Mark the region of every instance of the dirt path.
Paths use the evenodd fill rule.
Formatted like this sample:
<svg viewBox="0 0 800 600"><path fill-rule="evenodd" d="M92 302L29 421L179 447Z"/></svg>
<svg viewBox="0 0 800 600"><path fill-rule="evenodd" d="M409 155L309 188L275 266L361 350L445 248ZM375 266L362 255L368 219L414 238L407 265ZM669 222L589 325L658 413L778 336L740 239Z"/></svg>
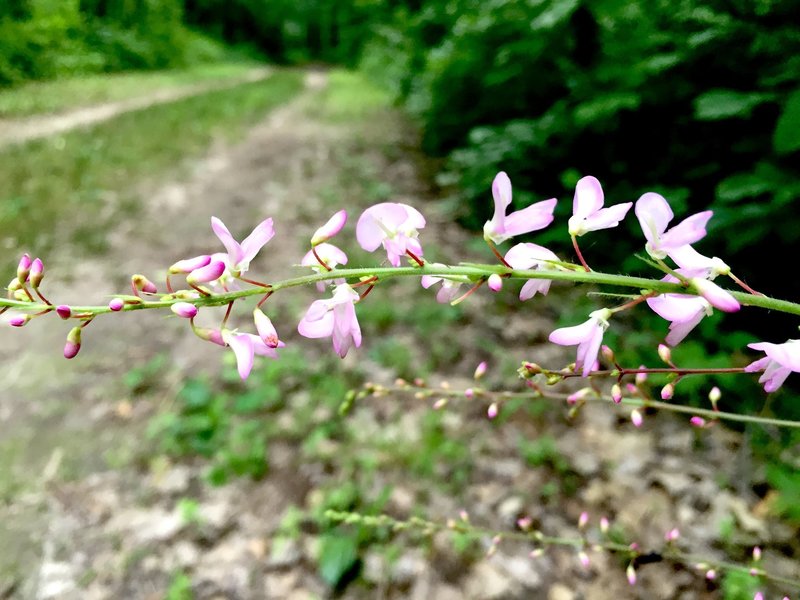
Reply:
<svg viewBox="0 0 800 600"><path fill-rule="evenodd" d="M165 89L144 96L71 110L65 113L31 117L20 119L0 119L0 148L50 136L109 120L120 114L144 109L155 105L167 103L217 90L222 90L245 83L258 81L268 78L272 71L268 68L258 68L252 70L244 76L232 78L221 82L205 83Z"/></svg>

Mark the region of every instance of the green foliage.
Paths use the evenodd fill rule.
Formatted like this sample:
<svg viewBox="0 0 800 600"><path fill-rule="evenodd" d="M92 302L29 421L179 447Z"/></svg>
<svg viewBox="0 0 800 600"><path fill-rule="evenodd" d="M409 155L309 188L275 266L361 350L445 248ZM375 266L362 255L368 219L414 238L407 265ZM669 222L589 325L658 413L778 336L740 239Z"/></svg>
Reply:
<svg viewBox="0 0 800 600"><path fill-rule="evenodd" d="M166 592L165 600L193 600L194 596L191 587L191 578L185 573L180 571L175 573L169 587Z"/></svg>
<svg viewBox="0 0 800 600"><path fill-rule="evenodd" d="M759 588L759 580L745 572L741 571L728 571L723 575L722 584L722 592L724 600L751 600Z"/></svg>

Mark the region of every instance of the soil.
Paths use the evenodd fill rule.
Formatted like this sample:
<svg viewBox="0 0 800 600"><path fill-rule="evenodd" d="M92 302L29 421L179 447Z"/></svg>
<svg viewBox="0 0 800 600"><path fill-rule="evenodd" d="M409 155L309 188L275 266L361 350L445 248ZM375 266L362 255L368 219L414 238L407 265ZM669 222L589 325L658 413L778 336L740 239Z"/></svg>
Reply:
<svg viewBox="0 0 800 600"><path fill-rule="evenodd" d="M0 348L0 494L0 598L161 598L178 572L189 573L195 598L315 598L331 596L316 567L318 544L313 531L279 545L276 535L287 507L311 505L319 483L347 474L326 472L323 464L297 464L297 446L277 441L270 449L270 475L257 482L239 480L219 489L203 483L203 463L151 463L143 445L145 425L188 374L219 373L223 349L198 341L180 319L136 313L108 316L87 327L79 357L69 362L60 357L67 326L40 318L21 331L3 330ZM661 547L665 532L680 528L679 546L707 558L744 560L752 544L766 545L764 567L791 577L797 564L773 548L785 548L797 533L765 517L742 436L719 427L699 432L669 415L647 415L643 428L633 428L626 413L603 406L588 406L571 422L559 410L534 420L517 415L500 425L487 422L486 406L452 403L444 424L449 435L466 437L474 468L463 493L456 496L400 471L381 475L392 490L386 511L398 518L408 518L421 505L429 518L443 522L466 510L475 524L512 531L518 517L527 516L547 535L576 536L579 513L589 511L593 533L602 515L632 534L642 547ZM47 264L46 288L57 303L104 303L109 294L125 290L131 273L144 273L160 283L165 266L176 260L219 249L208 218L218 215L237 236L267 216L274 216L277 234L252 267L275 279L295 273L309 235L341 205L352 208L351 219L374 199L343 182L342 174L368 171L391 187L393 200L418 205L429 218L424 237L434 260L487 260L486 254L459 253L471 236L455 226L428 181L411 126L393 110L376 111L357 125L323 118L320 108L327 80L325 73L309 72L305 92L254 126L245 140L233 146L218 145L181 180L143 183L138 217L108 232L108 250L100 257L65 251ZM589 548L590 566L582 567L574 549L548 549L542 557L530 558L531 544L504 540L493 551L485 539L478 555L457 553L444 535L437 535L427 544L404 539L400 556L392 561L371 550L362 559L362 583L340 591L343 598L547 598L551 600L590 598L721 598L718 582L708 581L703 570L662 562L641 567L637 586L627 585L623 562ZM501 303L484 289L462 305L466 315L451 339L469 343L442 375L453 387L468 387L473 366L499 348L512 367L525 357L550 366L568 363L570 355L545 343L559 305L570 301L569 291L556 292L556 299L512 312L509 294ZM359 406L352 418L365 437L376 431L414 443L429 405L391 394ZM534 441L552 435L574 491L564 491L564 471L531 468L516 452L520 440ZM398 373L375 362L367 349L379 340L367 339L343 364L370 372L373 380L390 385ZM160 372L150 394L137 395L124 376L161 354L170 368ZM289 300L275 299L274 310L297 319L315 292L306 289ZM327 341L300 341L288 322L278 328L287 343L309 346L309 356L330 351ZM179 514L180 499L195 498L202 524L196 528ZM367 301L405 303L426 292L398 291L388 300L378 287ZM413 335L396 327L383 334L388 339L413 340ZM505 385L498 366L488 385ZM426 340L416 341L420 353L426 353ZM545 500L544 489L557 490Z"/></svg>

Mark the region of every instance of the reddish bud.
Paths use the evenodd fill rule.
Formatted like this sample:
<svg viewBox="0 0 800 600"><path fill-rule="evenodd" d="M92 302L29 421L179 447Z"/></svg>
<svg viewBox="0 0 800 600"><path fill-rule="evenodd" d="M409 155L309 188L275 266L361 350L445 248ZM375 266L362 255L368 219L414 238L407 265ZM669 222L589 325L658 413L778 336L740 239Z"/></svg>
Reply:
<svg viewBox="0 0 800 600"><path fill-rule="evenodd" d="M145 293L153 294L157 293L157 288L154 283L153 283L143 275L139 274L134 274L131 279L134 289Z"/></svg>
<svg viewBox="0 0 800 600"><path fill-rule="evenodd" d="M614 383L611 388L611 396L613 400L616 404L620 403L622 399L622 392L621 387L618 383Z"/></svg>
<svg viewBox="0 0 800 600"><path fill-rule="evenodd" d="M176 302L170 306L171 311L179 317L191 319L195 317L199 309L193 304L185 302Z"/></svg>
<svg viewBox="0 0 800 600"><path fill-rule="evenodd" d="M635 384L638 386L642 385L646 382L647 378L647 373L643 372L640 372L636 374L635 379ZM642 370L646 369L645 365L640 365L639 369Z"/></svg>
<svg viewBox="0 0 800 600"><path fill-rule="evenodd" d="M613 351L610 347L606 345L601 345L601 354L605 361L610 364L615 364L615 355Z"/></svg>
<svg viewBox="0 0 800 600"><path fill-rule="evenodd" d="M31 315L25 314L18 314L10 317L8 320L9 325L16 327L22 327L26 325L31 319Z"/></svg>
<svg viewBox="0 0 800 600"><path fill-rule="evenodd" d="M210 255L201 255L192 258L181 260L173 264L169 269L169 274L187 273L206 266L210 263L212 259Z"/></svg>
<svg viewBox="0 0 800 600"><path fill-rule="evenodd" d="M488 286L492 291L497 292L501 291L503 284L502 278L497 274L493 274L489 276L487 282Z"/></svg>
<svg viewBox="0 0 800 600"><path fill-rule="evenodd" d="M205 266L194 270L188 275L186 279L189 284L194 285L211 282L219 278L225 272L225 263L221 261L214 261Z"/></svg>
<svg viewBox="0 0 800 600"><path fill-rule="evenodd" d="M64 357L67 359L73 359L78 353L81 346L81 326L77 326L72 328L67 337L67 340L64 349Z"/></svg>
<svg viewBox="0 0 800 600"><path fill-rule="evenodd" d="M667 383L662 389L660 393L662 400L668 400L672 398L674 394L674 390L675 388L673 383Z"/></svg>
<svg viewBox="0 0 800 600"><path fill-rule="evenodd" d="M44 270L42 261L38 258L35 258L31 265L29 277L31 285L34 289L38 288L44 276Z"/></svg>
<svg viewBox="0 0 800 600"><path fill-rule="evenodd" d="M72 314L71 306L63 305L58 305L55 310L59 317L65 320L70 318Z"/></svg>
<svg viewBox="0 0 800 600"><path fill-rule="evenodd" d="M635 427L640 427L643 423L643 417L641 413L638 409L634 409L631 413L630 417L632 422Z"/></svg>
<svg viewBox="0 0 800 600"><path fill-rule="evenodd" d="M474 372L473 378L476 380L480 379L486 372L487 370L487 362L483 361L478 364Z"/></svg>
<svg viewBox="0 0 800 600"><path fill-rule="evenodd" d="M584 511L580 514L578 522L578 528L580 529L584 529L588 523L589 519L589 517L588 512Z"/></svg>
<svg viewBox="0 0 800 600"><path fill-rule="evenodd" d="M108 306L111 311L117 312L122 310L124 306L124 301L120 298L114 298L109 301Z"/></svg>
<svg viewBox="0 0 800 600"><path fill-rule="evenodd" d="M693 416L690 420L690 424L695 427L701 428L705 427L706 423L705 419L699 416Z"/></svg>
<svg viewBox="0 0 800 600"><path fill-rule="evenodd" d="M204 340L214 343L223 347L227 345L223 339L222 335L220 331L216 329L200 328L194 328L194 333L199 337Z"/></svg>
<svg viewBox="0 0 800 600"><path fill-rule="evenodd" d="M330 239L339 233L344 226L347 220L347 213L344 209L335 213L323 226L316 230L311 239L311 245L314 247Z"/></svg>
<svg viewBox="0 0 800 600"><path fill-rule="evenodd" d="M671 364L671 349L664 344L658 344L658 355L661 360L667 364Z"/></svg>
<svg viewBox="0 0 800 600"><path fill-rule="evenodd" d="M637 578L636 572L633 563L629 563L629 564L626 570L626 575L629 585L633 586L636 584Z"/></svg>
<svg viewBox="0 0 800 600"><path fill-rule="evenodd" d="M20 284L24 284L28 279L32 263L30 256L25 252L20 259L17 270L17 279Z"/></svg>
<svg viewBox="0 0 800 600"><path fill-rule="evenodd" d="M489 407L487 411L487 416L490 420L495 418L498 414L499 410L497 402L493 402Z"/></svg>

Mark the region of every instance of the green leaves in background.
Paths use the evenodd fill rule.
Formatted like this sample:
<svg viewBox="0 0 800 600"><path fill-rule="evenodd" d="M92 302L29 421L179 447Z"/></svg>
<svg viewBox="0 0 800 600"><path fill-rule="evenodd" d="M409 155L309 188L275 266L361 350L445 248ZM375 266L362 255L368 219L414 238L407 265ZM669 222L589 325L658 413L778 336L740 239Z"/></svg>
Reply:
<svg viewBox="0 0 800 600"><path fill-rule="evenodd" d="M787 154L796 151L800 148L800 90L797 90L790 96L785 105L776 125L773 137L773 145L776 152L780 154Z"/></svg>

